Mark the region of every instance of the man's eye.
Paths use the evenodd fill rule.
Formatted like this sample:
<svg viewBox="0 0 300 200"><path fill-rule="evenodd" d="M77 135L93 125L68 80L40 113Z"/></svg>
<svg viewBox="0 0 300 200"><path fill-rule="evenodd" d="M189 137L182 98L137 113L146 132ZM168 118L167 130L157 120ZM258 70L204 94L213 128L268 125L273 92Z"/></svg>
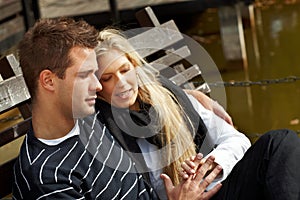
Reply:
<svg viewBox="0 0 300 200"><path fill-rule="evenodd" d="M89 74L87 73L81 73L77 75L79 76L77 77L82 78L87 78Z"/></svg>

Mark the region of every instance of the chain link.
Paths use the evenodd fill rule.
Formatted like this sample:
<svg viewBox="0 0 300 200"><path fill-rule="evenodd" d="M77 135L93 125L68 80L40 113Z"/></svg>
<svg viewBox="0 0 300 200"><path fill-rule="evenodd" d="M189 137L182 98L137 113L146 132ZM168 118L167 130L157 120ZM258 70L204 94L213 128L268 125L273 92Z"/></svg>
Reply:
<svg viewBox="0 0 300 200"><path fill-rule="evenodd" d="M294 76L289 76L287 77L275 79L265 79L257 81L234 81L224 82L206 83L211 87L223 87L221 86L230 87L249 87L255 85L263 86L267 85L285 83L292 83L297 81L300 80L300 77Z"/></svg>

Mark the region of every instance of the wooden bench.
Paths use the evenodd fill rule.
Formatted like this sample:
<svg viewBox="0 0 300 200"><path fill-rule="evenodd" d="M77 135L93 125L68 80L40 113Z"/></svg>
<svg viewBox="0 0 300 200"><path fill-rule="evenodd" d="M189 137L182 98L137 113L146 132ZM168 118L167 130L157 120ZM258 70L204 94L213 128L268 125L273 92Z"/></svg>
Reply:
<svg viewBox="0 0 300 200"><path fill-rule="evenodd" d="M129 39L130 42L139 53L143 57L164 75L182 88L199 90L207 94L210 92L210 88L203 78L199 64L194 64L189 61L188 57L191 56L191 50L187 43L185 44L184 36L180 32L173 20L171 20L161 24L150 7L146 7L136 13L136 17L141 26L145 28L139 33Z"/></svg>
<svg viewBox="0 0 300 200"><path fill-rule="evenodd" d="M3 161L6 156L6 152L14 151L18 152L17 148L13 142L22 136L25 135L30 126L31 117L30 104L30 96L26 86L17 60L13 55L9 55L4 57L0 61L0 73L3 80L0 83L0 123L1 127L0 132L0 146L1 158ZM13 166L16 158L14 157L7 159L2 163L0 163L0 199L11 193L12 188Z"/></svg>

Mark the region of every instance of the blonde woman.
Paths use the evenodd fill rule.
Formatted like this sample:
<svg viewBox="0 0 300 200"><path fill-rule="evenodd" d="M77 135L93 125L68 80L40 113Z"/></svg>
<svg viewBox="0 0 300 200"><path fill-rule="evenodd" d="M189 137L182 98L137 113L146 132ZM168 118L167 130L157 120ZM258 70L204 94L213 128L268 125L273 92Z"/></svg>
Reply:
<svg viewBox="0 0 300 200"><path fill-rule="evenodd" d="M99 69L98 77L104 89L98 93L96 108L100 113L99 119L108 128L124 149L128 151L135 162L136 166L153 187L162 199L166 199L166 195L163 182L160 178L160 173L166 173L175 184L179 184L181 177L178 173L182 170L181 164L199 151L206 156L213 155L215 159L215 165L220 164L223 170L221 175L212 185L225 179L233 167L243 156L250 145L249 140L242 134L212 112L206 109L191 96L187 95L184 91L159 75L159 73L144 60L139 55L131 46L126 39L118 30L112 29L101 30L98 38L100 42L96 50Z"/></svg>

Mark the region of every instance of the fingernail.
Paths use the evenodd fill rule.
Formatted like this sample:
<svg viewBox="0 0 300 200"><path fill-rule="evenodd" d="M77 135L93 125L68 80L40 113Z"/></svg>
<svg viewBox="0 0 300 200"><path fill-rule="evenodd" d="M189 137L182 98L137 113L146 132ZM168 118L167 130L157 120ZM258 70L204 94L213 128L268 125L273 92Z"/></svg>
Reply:
<svg viewBox="0 0 300 200"><path fill-rule="evenodd" d="M197 160L198 158L199 160L203 158L203 154L201 153L199 153L195 156L197 156Z"/></svg>

